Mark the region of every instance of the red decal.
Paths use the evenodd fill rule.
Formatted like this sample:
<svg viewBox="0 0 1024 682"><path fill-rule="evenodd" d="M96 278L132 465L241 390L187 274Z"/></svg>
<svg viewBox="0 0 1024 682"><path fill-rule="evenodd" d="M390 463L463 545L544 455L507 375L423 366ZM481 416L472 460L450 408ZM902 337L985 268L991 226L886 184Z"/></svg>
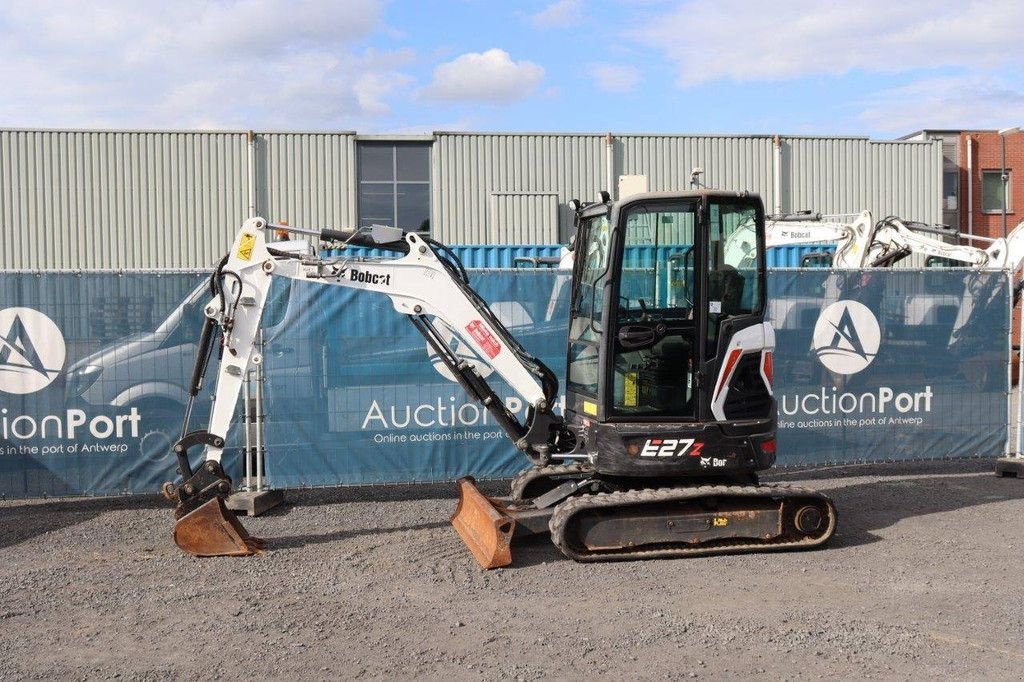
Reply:
<svg viewBox="0 0 1024 682"><path fill-rule="evenodd" d="M501 352L501 346L494 336L483 324L480 320L474 320L466 326L467 331L488 356L493 359Z"/></svg>
<svg viewBox="0 0 1024 682"><path fill-rule="evenodd" d="M695 442L693 445L691 450L689 454L692 457L700 457L703 446L703 443L699 442Z"/></svg>
<svg viewBox="0 0 1024 682"><path fill-rule="evenodd" d="M661 445L663 441L659 439L653 439L649 442L654 445Z"/></svg>
<svg viewBox="0 0 1024 682"><path fill-rule="evenodd" d="M742 354L742 349L734 349L727 359L724 369L722 370L721 379L715 393L715 399L717 399L722 390L723 387L726 386L739 359Z"/></svg>
<svg viewBox="0 0 1024 682"><path fill-rule="evenodd" d="M762 368L770 386L773 382L773 355L772 351L765 351L763 355Z"/></svg>

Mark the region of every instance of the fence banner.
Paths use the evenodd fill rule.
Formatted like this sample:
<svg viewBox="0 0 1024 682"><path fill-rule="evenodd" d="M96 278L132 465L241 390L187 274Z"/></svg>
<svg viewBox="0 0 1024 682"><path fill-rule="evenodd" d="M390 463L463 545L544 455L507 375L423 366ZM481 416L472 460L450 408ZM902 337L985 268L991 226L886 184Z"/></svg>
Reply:
<svg viewBox="0 0 1024 682"><path fill-rule="evenodd" d="M27 497L74 494L109 494L156 491L164 480L173 480L176 466L168 447L180 434L186 382L191 372L203 305L209 297L200 290L207 274L126 274L0 273L0 496ZM202 405L208 409L208 395Z"/></svg>
<svg viewBox="0 0 1024 682"><path fill-rule="evenodd" d="M1009 287L1005 275L956 270L914 271L845 272L775 270L769 278L772 315L779 335L775 362L780 464L789 464L1002 454L1005 445L1008 407ZM6 497L153 492L175 476L175 462L167 448L180 434L185 394L208 292L203 274L132 273L0 273L0 495ZM527 464L481 407L469 399L427 349L425 341L385 297L299 281L275 280L264 316L267 478L276 487L445 480L469 473L481 477L512 475ZM471 281L523 345L563 377L569 282L566 274L548 270L471 271ZM238 482L240 428L230 432L225 464ZM206 427L213 381L200 397L191 428ZM523 405L495 375L488 378L511 409L522 414ZM489 369L453 337L452 349L487 374Z"/></svg>
<svg viewBox="0 0 1024 682"><path fill-rule="evenodd" d="M1005 273L962 270L895 270L840 271L773 271L769 279L770 315L776 330L777 351L775 356L779 462L786 464L1001 455L1006 445L1009 390L1007 371L1010 350L1009 279Z"/></svg>
<svg viewBox="0 0 1024 682"><path fill-rule="evenodd" d="M282 487L317 484L447 480L467 474L483 477L511 476L529 464L481 405L469 398L444 365L429 351L425 340L405 316L395 313L389 300L382 295L298 282L291 291L303 303L289 307L294 317L266 336L268 474L273 484ZM471 282L512 334L560 377L564 375L570 275L554 271L526 270L522 271L471 271ZM443 328L454 354L475 364L509 408L523 419L526 407L472 350ZM296 338L295 329L302 329L303 338Z"/></svg>

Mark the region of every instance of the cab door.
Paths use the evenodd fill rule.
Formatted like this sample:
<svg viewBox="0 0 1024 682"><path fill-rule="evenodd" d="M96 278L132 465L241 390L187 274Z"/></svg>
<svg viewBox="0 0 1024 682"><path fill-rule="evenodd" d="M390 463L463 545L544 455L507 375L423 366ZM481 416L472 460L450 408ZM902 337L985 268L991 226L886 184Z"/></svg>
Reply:
<svg viewBox="0 0 1024 682"><path fill-rule="evenodd" d="M612 242L612 231L607 211L585 217L580 222L576 241L569 325L566 392L566 416L576 415L586 418L604 418L603 402L599 398L602 385L601 377L604 331L605 290L611 279L610 269Z"/></svg>
<svg viewBox="0 0 1024 682"><path fill-rule="evenodd" d="M699 315L695 314L700 292L698 273L701 262L697 226L700 203L698 196L684 199L639 201L624 205L618 218L620 248L616 262L618 275L609 315L609 337L608 390L609 421L634 422L667 422L696 420L699 411L698 381L695 373L700 365Z"/></svg>
<svg viewBox="0 0 1024 682"><path fill-rule="evenodd" d="M763 208L759 198L754 197L708 196L702 215L702 233L705 245L704 290L700 308L703 312L703 355L702 374L705 378L701 413L705 420L717 421L768 418L774 414L774 404L763 373L763 349L771 332L763 327L766 301L766 271ZM727 247L728 238L737 230L749 230L752 225L757 238L745 255Z"/></svg>

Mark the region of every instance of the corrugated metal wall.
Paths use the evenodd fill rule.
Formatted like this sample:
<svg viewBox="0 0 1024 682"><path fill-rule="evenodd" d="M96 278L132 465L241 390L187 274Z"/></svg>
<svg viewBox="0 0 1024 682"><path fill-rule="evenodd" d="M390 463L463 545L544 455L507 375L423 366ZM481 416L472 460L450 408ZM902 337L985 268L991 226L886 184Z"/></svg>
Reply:
<svg viewBox="0 0 1024 682"><path fill-rule="evenodd" d="M557 197L559 233L556 237L560 242L566 240L572 225L572 215L565 203L574 198L592 200L598 190L605 186L605 171L603 135L437 133L433 152L433 224L436 238L450 244L495 243L528 243L535 240L528 237L520 238L511 232L513 225L491 223L489 214L493 195L500 195L496 201L508 207L516 195L544 194Z"/></svg>
<svg viewBox="0 0 1024 682"><path fill-rule="evenodd" d="M868 208L876 219L892 214L919 221L937 223L942 219L941 202L942 160L941 145L938 141L920 142L877 142L859 138L783 138L781 191L784 211L810 210L828 214L856 213Z"/></svg>
<svg viewBox="0 0 1024 682"><path fill-rule="evenodd" d="M258 214L306 227L347 227L357 223L356 138L354 133L257 133L252 200L249 195L247 134L226 132L0 131L0 268L127 268L206 267L215 261L248 213L251 199ZM646 175L650 190L689 190L691 169L703 167L702 185L726 189L747 189L761 193L770 212L778 190L784 210L810 209L826 213L855 213L867 207L877 216L892 214L929 222L941 221L942 159L940 142L872 142L862 138L781 138L781 177L775 178L774 140L768 136L708 136L626 135L613 138L613 178L626 174ZM435 134L432 155L432 223L435 237L449 244L553 243L568 240L573 220L566 202L575 197L589 202L608 183L604 134L505 134L440 132Z"/></svg>
<svg viewBox="0 0 1024 682"><path fill-rule="evenodd" d="M867 206L877 218L894 215L930 223L941 223L943 219L942 204L942 177L943 165L941 140L935 140L925 143L887 142L869 142L869 192Z"/></svg>
<svg viewBox="0 0 1024 682"><path fill-rule="evenodd" d="M499 243L510 235L514 235L517 242L533 244L551 244L559 242L559 206L558 195L553 192L523 193L491 192L490 197L487 243Z"/></svg>
<svg viewBox="0 0 1024 682"><path fill-rule="evenodd" d="M256 136L256 214L275 222L286 219L291 225L317 228L344 227L356 225L355 178L355 133L263 133Z"/></svg>
<svg viewBox="0 0 1024 682"><path fill-rule="evenodd" d="M614 147L616 175L647 175L649 191L666 191L691 189L691 171L695 168L704 168L704 173L700 177L701 184L707 187L729 189L744 189L759 193L770 210L774 185L772 142L771 137L717 136L671 136L627 135L616 138Z"/></svg>
<svg viewBox="0 0 1024 682"><path fill-rule="evenodd" d="M875 142L862 138L780 138L781 177L775 177L773 136L709 136L625 135L613 137L613 175L645 175L650 191L691 189L691 170L702 167L701 185L713 188L750 190L760 194L770 212L779 191L783 212L806 209L833 214L856 214L867 207L875 216L894 214L926 222L941 222L941 146L936 142ZM452 243L502 243L518 233L522 223L501 220L502 212L492 210L497 202L510 203L517 194L523 197L542 192L557 196L559 207L559 233L563 239L571 229L572 217L564 204L571 198L590 200L607 184L604 135L533 135L441 133L435 144L434 222L440 240ZM537 230L524 235L522 242L537 242Z"/></svg>
<svg viewBox="0 0 1024 682"><path fill-rule="evenodd" d="M207 266L220 254L245 215L247 202L246 137L243 133L64 131L5 131L0 131L0 265L5 268L138 268Z"/></svg>

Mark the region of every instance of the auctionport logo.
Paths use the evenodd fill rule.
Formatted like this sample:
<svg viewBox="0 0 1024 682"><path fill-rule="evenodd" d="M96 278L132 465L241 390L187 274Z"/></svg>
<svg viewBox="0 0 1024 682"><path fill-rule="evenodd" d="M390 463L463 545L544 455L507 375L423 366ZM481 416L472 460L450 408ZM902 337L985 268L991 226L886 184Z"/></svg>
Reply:
<svg viewBox="0 0 1024 682"><path fill-rule="evenodd" d="M64 367L66 349L64 339L57 325L46 315L36 310L22 307L0 309L0 392L23 395L39 391L50 385Z"/></svg>
<svg viewBox="0 0 1024 682"><path fill-rule="evenodd" d="M832 304L825 308L820 315L815 326L813 338L813 348L818 358L827 369L838 374L850 375L860 372L871 364L878 352L880 344L880 330L877 320L871 310L859 302L848 300L843 300Z"/></svg>

